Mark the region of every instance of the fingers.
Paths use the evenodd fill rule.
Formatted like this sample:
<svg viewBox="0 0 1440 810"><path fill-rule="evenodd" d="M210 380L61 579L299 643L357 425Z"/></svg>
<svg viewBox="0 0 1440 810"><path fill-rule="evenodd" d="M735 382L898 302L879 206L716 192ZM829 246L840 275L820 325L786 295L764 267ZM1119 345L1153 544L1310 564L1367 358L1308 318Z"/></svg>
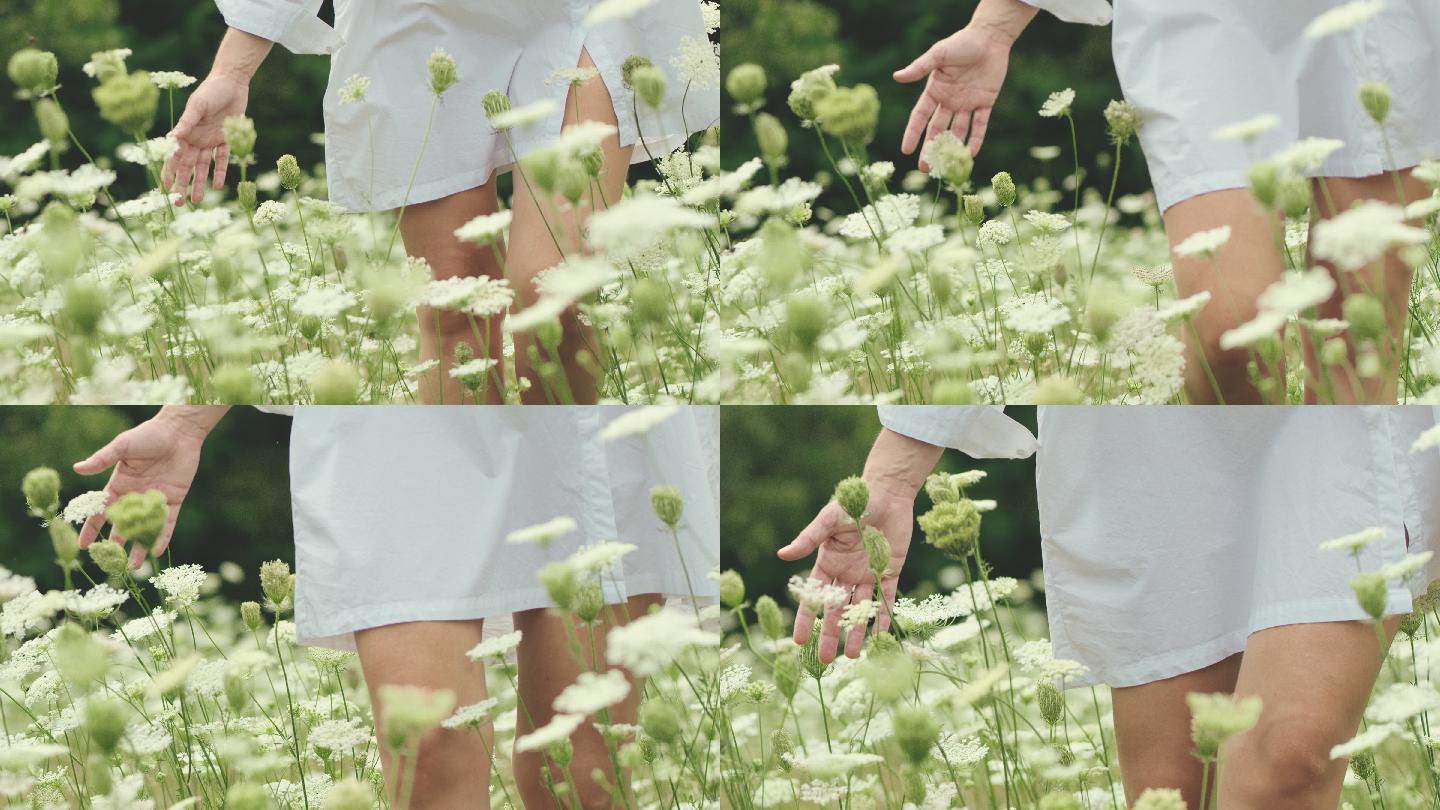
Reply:
<svg viewBox="0 0 1440 810"><path fill-rule="evenodd" d="M806 605L802 603L797 609L793 633L793 640L798 645L803 645L807 643L813 628L815 617L813 611Z"/></svg>
<svg viewBox="0 0 1440 810"><path fill-rule="evenodd" d="M941 106L932 117L926 132L925 141L927 143L932 140L942 132L950 128L956 116L954 112Z"/></svg>
<svg viewBox="0 0 1440 810"><path fill-rule="evenodd" d="M74 464L73 468L75 472L84 475L93 475L104 471L116 465L120 460L123 453L125 441L123 433L85 459Z"/></svg>
<svg viewBox="0 0 1440 810"><path fill-rule="evenodd" d="M935 59L933 55L939 43L937 43L908 65L892 74L895 80L902 83L911 83L926 77L935 69Z"/></svg>
<svg viewBox="0 0 1440 810"><path fill-rule="evenodd" d="M200 150L191 182L191 199L193 203L198 204L202 202L204 195L206 183L211 167L212 154L210 150Z"/></svg>
<svg viewBox="0 0 1440 810"><path fill-rule="evenodd" d="M168 512L167 521L164 527L158 536L154 544L152 554L158 559L166 550L173 534L178 518L179 504L170 507Z"/></svg>
<svg viewBox="0 0 1440 810"><path fill-rule="evenodd" d="M868 622L858 622L848 630L845 643L845 655L851 659L858 658L863 643L865 632ZM873 589L867 586L856 587L850 601L850 605L856 605L867 600L873 593Z"/></svg>
<svg viewBox="0 0 1440 810"><path fill-rule="evenodd" d="M898 575L892 575L888 575L882 580L881 587L883 598L882 604L877 607L877 616L874 630L878 633L888 632L890 626L891 612L895 599L898 582Z"/></svg>
<svg viewBox="0 0 1440 810"><path fill-rule="evenodd" d="M902 154L912 154L920 142L921 136L938 106L928 92L922 95L913 108L902 140Z"/></svg>
<svg viewBox="0 0 1440 810"><path fill-rule="evenodd" d="M991 112L990 108L975 109L970 126L969 137L967 141L972 157L977 155L983 142Z"/></svg>
<svg viewBox="0 0 1440 810"><path fill-rule="evenodd" d="M132 571L138 570L145 562L147 555L146 549L138 543L133 545L130 551L129 558L130 567ZM112 532L112 539L114 539Z"/></svg>
<svg viewBox="0 0 1440 810"><path fill-rule="evenodd" d="M950 128L951 133L962 143L966 143L972 119L972 115L970 111L960 111L955 116Z"/></svg>
<svg viewBox="0 0 1440 810"><path fill-rule="evenodd" d="M792 561L801 559L811 554L834 533L835 525L835 512L828 503L791 543L778 550L777 554L782 560Z"/></svg>
<svg viewBox="0 0 1440 810"><path fill-rule="evenodd" d="M79 534L79 548L83 549L88 548L91 543L95 540L104 524L106 519L103 510L101 512L91 516L84 522Z"/></svg>
<svg viewBox="0 0 1440 810"><path fill-rule="evenodd" d="M850 602L846 601L826 607L822 621L821 633L818 645L818 658L823 663L830 663L835 661L840 633L840 621L845 605Z"/></svg>
<svg viewBox="0 0 1440 810"><path fill-rule="evenodd" d="M224 187L224 183L228 168L229 152L228 146L222 145L216 148L214 159L214 165L213 188L220 189Z"/></svg>

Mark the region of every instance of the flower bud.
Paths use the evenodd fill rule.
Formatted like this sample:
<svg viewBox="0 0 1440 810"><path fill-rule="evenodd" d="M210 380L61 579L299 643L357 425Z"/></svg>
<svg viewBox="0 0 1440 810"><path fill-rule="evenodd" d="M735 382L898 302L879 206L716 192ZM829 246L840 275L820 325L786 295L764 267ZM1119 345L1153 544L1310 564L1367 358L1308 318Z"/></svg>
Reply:
<svg viewBox="0 0 1440 810"><path fill-rule="evenodd" d="M1281 178L1276 202L1280 210L1285 213L1288 217L1297 218L1305 216L1312 203L1311 181L1306 177L1298 175L1292 175Z"/></svg>
<svg viewBox="0 0 1440 810"><path fill-rule="evenodd" d="M47 519L53 517L59 509L60 478L56 470L46 467L31 469L24 477L22 483L22 490L31 515Z"/></svg>
<svg viewBox="0 0 1440 810"><path fill-rule="evenodd" d="M144 548L148 551L153 548L168 520L169 510L167 498L163 492L154 489L144 492L131 492L123 495L107 508L106 516L111 523L115 534Z"/></svg>
<svg viewBox="0 0 1440 810"><path fill-rule="evenodd" d="M805 121L813 121L818 117L817 106L823 99L838 89L828 70L818 69L807 72L792 84L792 90L787 100L787 104L798 117Z"/></svg>
<svg viewBox="0 0 1440 810"><path fill-rule="evenodd" d="M233 714L240 714L251 702L251 693L247 679L240 672L228 671L224 677L224 691L227 704Z"/></svg>
<svg viewBox="0 0 1440 810"><path fill-rule="evenodd" d="M762 595L756 601L754 608L763 636L771 640L777 640L785 635L780 608L774 599L768 595Z"/></svg>
<svg viewBox="0 0 1440 810"><path fill-rule="evenodd" d="M430 90L437 97L441 96L451 87L459 81L458 70L453 58L444 49L436 48L429 57L427 64Z"/></svg>
<svg viewBox="0 0 1440 810"><path fill-rule="evenodd" d="M869 492L867 484L861 477L851 475L837 484L833 498L857 525L864 516L868 505Z"/></svg>
<svg viewBox="0 0 1440 810"><path fill-rule="evenodd" d="M957 191L967 184L972 174L974 161L968 146L951 132L946 129L930 140L922 148L922 160L929 165L929 174L933 177L941 178Z"/></svg>
<svg viewBox="0 0 1440 810"><path fill-rule="evenodd" d="M268 795L263 787L254 783L238 782L230 786L225 796L224 806L225 810L270 810L271 804Z"/></svg>
<svg viewBox="0 0 1440 810"><path fill-rule="evenodd" d="M743 63L731 69L726 78L726 89L734 100L742 106L748 107L762 101L767 84L767 78L762 67L753 63Z"/></svg>
<svg viewBox="0 0 1440 810"><path fill-rule="evenodd" d="M732 608L738 607L744 601L745 593L745 587L743 579L739 573L732 569L728 569L719 574L719 591L721 602L726 606Z"/></svg>
<svg viewBox="0 0 1440 810"><path fill-rule="evenodd" d="M925 761L938 737L939 727L931 716L931 712L927 707L908 705L897 708L892 716L892 724L895 740L910 762L917 765Z"/></svg>
<svg viewBox="0 0 1440 810"><path fill-rule="evenodd" d="M77 559L79 551L78 535L75 529L67 520L52 520L48 527L57 561L63 566L67 566Z"/></svg>
<svg viewBox="0 0 1440 810"><path fill-rule="evenodd" d="M812 353L820 336L824 333L829 317L828 307L818 296L808 293L799 293L788 298L785 307L785 323L791 333L804 351L808 354Z"/></svg>
<svg viewBox="0 0 1440 810"><path fill-rule="evenodd" d="M772 667L772 678L778 690L787 700L792 700L798 690L801 673L801 664L797 654L789 653L781 653L776 655Z"/></svg>
<svg viewBox="0 0 1440 810"><path fill-rule="evenodd" d="M666 76L662 70L652 64L637 67L632 71L630 81L637 95L652 109L659 109L663 103L666 91Z"/></svg>
<svg viewBox="0 0 1440 810"><path fill-rule="evenodd" d="M293 154L284 154L277 161L277 170L281 184L287 190L294 191L300 185L302 177L298 162Z"/></svg>
<svg viewBox="0 0 1440 810"><path fill-rule="evenodd" d="M979 195L970 194L963 196L961 200L962 212L967 221L976 226L980 225L985 220L985 213L983 203Z"/></svg>
<svg viewBox="0 0 1440 810"><path fill-rule="evenodd" d="M657 741L666 745L673 744L680 736L682 729L680 713L666 700L648 700L642 704L639 714L639 722L645 733Z"/></svg>
<svg viewBox="0 0 1440 810"><path fill-rule="evenodd" d="M762 112L756 115L754 122L754 129L762 159L767 165L778 166L783 165L788 147L788 136L784 126L777 117L768 113Z"/></svg>
<svg viewBox="0 0 1440 810"><path fill-rule="evenodd" d="M1387 589L1387 581L1383 574L1376 572L1363 572L1353 577L1350 584L1359 605L1371 618L1378 620L1382 618L1385 613Z"/></svg>
<svg viewBox="0 0 1440 810"><path fill-rule="evenodd" d="M222 403L233 405L252 403L261 401L261 390L258 382L249 368L239 364L227 364L215 370L211 375L211 382L217 399Z"/></svg>
<svg viewBox="0 0 1440 810"><path fill-rule="evenodd" d="M69 126L67 117L63 110L55 100L47 97L39 100L35 106L35 112L38 124L43 137L51 146L52 150L57 150L66 145L69 134Z"/></svg>
<svg viewBox="0 0 1440 810"><path fill-rule="evenodd" d="M322 810L371 810L375 805L375 799L369 787L356 779L345 779L334 784L328 794L322 806Z"/></svg>
<svg viewBox="0 0 1440 810"><path fill-rule="evenodd" d="M1388 328L1383 304L1379 298L1369 293L1355 293L1346 297L1342 305L1343 318L1349 323L1350 334L1356 342L1377 341L1387 334Z"/></svg>
<svg viewBox="0 0 1440 810"><path fill-rule="evenodd" d="M288 563L278 560L272 560L261 563L259 575L262 591L266 598L275 606L283 605L290 596L293 590L293 579Z"/></svg>
<svg viewBox="0 0 1440 810"><path fill-rule="evenodd" d="M1383 126L1388 116L1391 104L1391 96L1389 87L1385 82L1363 82L1359 87L1359 98L1365 110L1376 123Z"/></svg>
<svg viewBox="0 0 1440 810"><path fill-rule="evenodd" d="M652 508L659 519L672 529L677 526L683 512L683 498L678 488L671 486L662 485L653 487L650 492Z"/></svg>
<svg viewBox="0 0 1440 810"><path fill-rule="evenodd" d="M771 749L777 766L783 771L788 773L791 767L789 760L783 755L791 752L794 746L789 733L783 728L775 731L771 737Z"/></svg>
<svg viewBox="0 0 1440 810"><path fill-rule="evenodd" d="M231 154L241 164L247 163L253 155L257 135L253 120L243 115L225 117L222 127L225 142Z"/></svg>
<svg viewBox="0 0 1440 810"><path fill-rule="evenodd" d="M482 104L486 117L490 119L500 114L512 110L512 104L508 96L498 90L491 90L486 92L482 99Z"/></svg>
<svg viewBox="0 0 1440 810"><path fill-rule="evenodd" d="M1142 122L1140 115L1136 107L1128 101L1122 100L1111 100L1104 111L1104 116L1112 143L1123 145L1127 143L1140 127Z"/></svg>
<svg viewBox="0 0 1440 810"><path fill-rule="evenodd" d="M108 539L92 543L87 549L91 559L100 570L110 577L117 578L124 576L130 571L128 556L120 544Z"/></svg>
<svg viewBox="0 0 1440 810"><path fill-rule="evenodd" d="M256 207L257 201L257 187L255 182L247 180L237 184L237 199L242 208L247 212L253 213Z"/></svg>
<svg viewBox="0 0 1440 810"><path fill-rule="evenodd" d="M621 67L622 83L624 87L631 90L635 90L632 80L633 75L635 71L643 67L653 66L653 61L648 57L637 55L632 55L624 60Z"/></svg>
<svg viewBox="0 0 1440 810"><path fill-rule="evenodd" d="M376 691L380 706L380 716L384 717L384 743L393 751L401 751L430 731L438 727L442 721L451 714L455 704L455 693L449 690L432 690L421 687L386 684L378 687Z"/></svg>
<svg viewBox="0 0 1440 810"><path fill-rule="evenodd" d="M7 65L7 71L10 78L21 91L30 95L36 96L48 93L56 87L58 75L58 62L54 53L31 48L25 48L14 52Z"/></svg>
<svg viewBox="0 0 1440 810"><path fill-rule="evenodd" d="M561 610L570 610L574 603L579 583L574 569L567 562L552 562L542 567L538 573L538 578L552 602Z"/></svg>
<svg viewBox="0 0 1440 810"><path fill-rule="evenodd" d="M141 135L149 130L153 122L159 99L159 88L151 81L146 71L137 72L121 75L112 75L92 90L92 95L103 118L128 133Z"/></svg>
<svg viewBox="0 0 1440 810"><path fill-rule="evenodd" d="M960 497L960 490L954 478L949 473L939 472L927 476L924 486L926 492L932 503L936 504L959 501Z"/></svg>
<svg viewBox="0 0 1440 810"><path fill-rule="evenodd" d="M829 671L830 665L820 661L818 646L821 633L821 623L817 620L812 627L807 642L799 648L799 663L802 670L812 678L819 680Z"/></svg>
<svg viewBox="0 0 1440 810"><path fill-rule="evenodd" d="M577 617L585 624L593 624L598 618L605 605L604 595L600 584L591 578L579 582L571 609L575 612Z"/></svg>
<svg viewBox="0 0 1440 810"><path fill-rule="evenodd" d="M333 360L320 368L315 374L311 384L315 404L328 405L355 405L359 400L359 388L360 382L357 371L348 363L340 360Z"/></svg>
<svg viewBox="0 0 1440 810"><path fill-rule="evenodd" d="M261 607L259 603L254 601L246 601L241 603L240 610L242 621L245 627L252 632L256 632L263 626L263 619Z"/></svg>
<svg viewBox="0 0 1440 810"><path fill-rule="evenodd" d="M918 522L925 535L925 541L952 559L964 560L975 551L978 544L981 522L981 514L970 499L964 498L957 501L938 503L929 511L918 518Z"/></svg>
<svg viewBox="0 0 1440 810"><path fill-rule="evenodd" d="M555 150L550 148L541 148L533 151L520 159L523 173L541 190L552 192L555 191L560 166L559 157Z"/></svg>
<svg viewBox="0 0 1440 810"><path fill-rule="evenodd" d="M1252 196L1264 207L1268 209L1276 208L1279 200L1280 184L1280 176L1278 167L1272 162L1260 162L1251 165L1247 171L1247 176Z"/></svg>
<svg viewBox="0 0 1440 810"><path fill-rule="evenodd" d="M113 754L125 730L126 716L126 706L117 700L103 695L94 695L84 703L84 720L85 730L97 747L107 755Z"/></svg>
<svg viewBox="0 0 1440 810"><path fill-rule="evenodd" d="M1074 794L1056 791L1047 794L1040 799L1037 810L1081 810L1081 804Z"/></svg>
<svg viewBox="0 0 1440 810"><path fill-rule="evenodd" d="M869 567L878 582L883 578L888 564L891 550L888 541L880 530L872 526L866 526L861 533L861 538Z"/></svg>
<svg viewBox="0 0 1440 810"><path fill-rule="evenodd" d="M931 394L932 404L959 405L973 404L975 397L974 391L966 380L948 379L934 383Z"/></svg>
<svg viewBox="0 0 1440 810"><path fill-rule="evenodd" d="M867 84L861 84L853 87L839 88L816 101L815 110L824 131L852 146L864 146L874 138L880 106L878 96L874 88Z"/></svg>
<svg viewBox="0 0 1440 810"><path fill-rule="evenodd" d="M1412 612L1401 616L1398 627L1399 632L1409 638L1413 638L1423 625L1424 620L1423 616L1418 612Z"/></svg>
<svg viewBox="0 0 1440 810"><path fill-rule="evenodd" d="M1063 694L1050 683L1039 683L1036 688L1037 703L1043 720L1051 727L1058 725L1064 717L1065 705Z"/></svg>
<svg viewBox="0 0 1440 810"><path fill-rule="evenodd" d="M94 335L107 306L106 295L96 284L87 280L75 280L66 286L64 293L63 312L70 322L75 332L82 335Z"/></svg>

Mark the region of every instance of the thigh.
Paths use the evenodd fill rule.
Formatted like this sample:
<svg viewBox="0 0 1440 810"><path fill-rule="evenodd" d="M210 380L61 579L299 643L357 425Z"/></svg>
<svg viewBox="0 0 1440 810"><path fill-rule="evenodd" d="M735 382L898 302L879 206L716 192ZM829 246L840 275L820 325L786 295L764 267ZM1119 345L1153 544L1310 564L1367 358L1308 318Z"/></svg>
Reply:
<svg viewBox="0 0 1440 810"><path fill-rule="evenodd" d="M1363 202L1372 201L1400 205L1429 197L1431 192L1425 183L1411 176L1408 169L1398 175L1386 174L1360 178L1327 177L1314 180L1314 216L1317 221L1329 219ZM1328 262L1311 258L1317 263L1330 269L1337 282L1337 293L1323 309L1322 317L1339 317L1342 297L1345 293L1365 291L1381 295L1388 302L1387 312L1404 313L1407 307L1411 275L1410 267L1395 259L1378 262L1354 272L1338 272Z"/></svg>
<svg viewBox="0 0 1440 810"><path fill-rule="evenodd" d="M426 259L436 279L479 274L498 275L499 269L490 246L481 247L455 238L455 230L477 216L495 213L498 209L498 201L493 180L484 185L459 192L435 200L410 205L402 211L399 226L400 233L407 255Z"/></svg>
<svg viewBox="0 0 1440 810"><path fill-rule="evenodd" d="M454 693L457 707L479 702L487 696L482 666L465 657L465 653L481 641L482 621L401 622L355 633L357 650L371 699L377 727L383 728L384 716L377 690L384 685L416 686L434 690L448 690ZM422 757L438 750L473 760L477 772L487 759L480 737L470 731L437 730L428 736L422 749Z"/></svg>
<svg viewBox="0 0 1440 810"><path fill-rule="evenodd" d="M1202 772L1200 763L1192 754L1193 746L1190 733L1190 713L1185 697L1192 692L1212 693L1233 691L1241 665L1241 655L1237 654L1205 668L1174 677L1137 686L1112 689L1112 703L1118 758L1127 798L1133 802L1147 788L1172 788L1181 790L1189 807L1199 807Z"/></svg>
<svg viewBox="0 0 1440 810"><path fill-rule="evenodd" d="M1246 189L1228 189L1195 196L1169 207L1164 214L1167 236L1173 248L1195 233L1225 226L1230 228L1229 239L1212 258L1172 256L1178 295L1185 297L1204 291L1211 292L1212 300L1194 319L1202 335L1218 334L1251 319L1256 311L1256 299L1262 291L1281 278L1286 265L1280 248L1283 238L1283 222L1260 207Z"/></svg>

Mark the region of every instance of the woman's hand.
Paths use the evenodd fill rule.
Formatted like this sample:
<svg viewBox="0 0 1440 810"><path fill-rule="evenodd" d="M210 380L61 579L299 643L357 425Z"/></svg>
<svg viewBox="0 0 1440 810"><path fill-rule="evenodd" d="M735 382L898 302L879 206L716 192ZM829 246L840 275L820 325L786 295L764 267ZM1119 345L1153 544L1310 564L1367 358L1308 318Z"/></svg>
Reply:
<svg viewBox="0 0 1440 810"><path fill-rule="evenodd" d="M152 548L157 557L166 550L176 523L180 506L189 490L197 469L203 440L227 409L221 406L166 406L153 418L120 434L88 458L73 465L75 472L85 475L96 474L115 467L105 489L107 505L127 493L157 490L166 495L169 518ZM102 512L89 518L83 525L79 535L79 548L87 548L97 537L106 519ZM130 550L131 568L139 566L145 559L146 550L137 544ZM125 539L112 532L111 539L124 545Z"/></svg>
<svg viewBox="0 0 1440 810"><path fill-rule="evenodd" d="M202 200L207 176L213 177L212 186L217 189L223 187L229 159L229 150L225 142L223 125L226 118L244 114L247 105L249 88L248 78L230 73L217 75L212 73L190 95L183 113L170 135L177 141L177 149L167 160L162 172L162 184L166 191L176 193L175 206L182 206L188 189L191 201L198 204Z"/></svg>
<svg viewBox="0 0 1440 810"><path fill-rule="evenodd" d="M908 155L946 129L968 145L972 156L977 154L983 142L991 112L1007 73L1011 47L1015 39L1036 13L1035 9L1017 0L982 0L968 26L935 44L911 64L892 75L897 81L908 84L929 76L924 91L914 107L902 140L902 152ZM919 165L923 171L929 168L922 159Z"/></svg>
<svg viewBox="0 0 1440 810"><path fill-rule="evenodd" d="M781 559L794 561L819 550L810 577L823 583L836 585L852 592L850 601L825 611L818 648L820 660L827 663L834 660L841 631L840 620L846 605L875 599L875 579L860 537L860 529L833 499L792 542L777 552ZM907 554L913 528L914 492L908 497L886 493L873 481L868 481L871 497L862 526L873 526L884 535L890 547L889 560L880 584L883 601L878 607L875 625L876 632L887 631L890 621L889 607L894 603L899 574ZM794 627L794 639L797 644L806 644L816 617L810 608L802 604L798 609ZM845 654L851 658L859 657L867 622L849 628L845 642Z"/></svg>

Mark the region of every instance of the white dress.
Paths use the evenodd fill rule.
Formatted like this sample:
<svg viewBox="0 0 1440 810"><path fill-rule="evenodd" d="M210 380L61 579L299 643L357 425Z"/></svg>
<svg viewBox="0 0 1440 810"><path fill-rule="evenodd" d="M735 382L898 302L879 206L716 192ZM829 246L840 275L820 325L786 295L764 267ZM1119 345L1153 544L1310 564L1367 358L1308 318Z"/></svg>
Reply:
<svg viewBox="0 0 1440 810"><path fill-rule="evenodd" d="M562 559L586 544L616 540L638 546L601 583L609 605L643 593L674 598L712 600L719 595L712 574L719 566L718 481L718 408L684 407L645 433L603 442L598 433L627 406L506 407L373 406L355 407L304 406L293 409L290 470L296 554L295 622L300 643L353 650L356 630L410 621L486 619L485 635L507 631L512 612L552 606L535 575L546 562ZM548 550L505 542L508 533L558 518L572 517L578 528L554 541ZM661 484L679 487L684 499L678 549L666 526L652 512L650 488Z"/></svg>
<svg viewBox="0 0 1440 810"><path fill-rule="evenodd" d="M1261 629L1289 624L1365 619L1348 584L1358 570L1374 571L1405 556L1407 531L1410 551L1440 550L1440 451L1410 452L1413 441L1440 418L1440 409L1428 406L1248 408L1187 406L1075 407L1040 407L1037 476L1045 597L1055 655L1084 663L1090 673L1065 685L1134 686L1197 670L1243 650L1248 636ZM1028 433L993 408L882 406L881 422L893 431L979 456L1024 457L1038 446ZM1411 611L1413 597L1440 575L1440 561L1433 560L1426 570L1389 589L1386 608L1392 615ZM1321 542L1372 527L1384 529L1384 537L1362 552L1359 567L1349 553L1318 550Z"/></svg>
<svg viewBox="0 0 1440 810"><path fill-rule="evenodd" d="M1345 143L1308 176L1368 177L1440 156L1440 73L1440 4L1430 0L1387 0L1377 15L1352 29L1313 40L1301 34L1316 16L1343 4L1338 0L1116 0L1113 9L1113 57L1124 97L1138 108L1144 123L1138 133L1161 210L1201 193L1247 186L1246 168L1305 137L1339 139ZM1106 0L1025 0L1068 21L1102 24L1110 21ZM1357 87L1366 82L1386 82L1393 98L1386 127L1391 153L1387 156L1381 131L1359 102ZM1217 129L1266 114L1277 116L1279 124L1250 142L1215 139Z"/></svg>
<svg viewBox="0 0 1440 810"><path fill-rule="evenodd" d="M428 201L479 186L529 152L550 143L560 131L569 86L553 74L576 66L584 48L598 69L614 103L621 147L634 144L633 163L660 157L682 145L687 135L717 123L719 115L719 84L688 87L674 62L685 48L709 41L697 0L660 0L631 18L586 25L585 18L598 0L336 0L334 30L316 16L322 0L215 0L229 26L275 41L296 53L331 53L330 81L324 99L327 174L330 200L350 210L384 210L401 206L412 172L417 172L407 203ZM544 121L510 130L510 143L491 129L480 101L489 90L505 91L515 108L548 99L554 108ZM622 82L621 64L633 55L646 56L667 74L667 95L658 113L635 101ZM460 81L443 95L422 158L421 147L432 102L426 62L434 49L443 47L456 61ZM363 102L343 104L338 92L357 73L372 80Z"/></svg>

